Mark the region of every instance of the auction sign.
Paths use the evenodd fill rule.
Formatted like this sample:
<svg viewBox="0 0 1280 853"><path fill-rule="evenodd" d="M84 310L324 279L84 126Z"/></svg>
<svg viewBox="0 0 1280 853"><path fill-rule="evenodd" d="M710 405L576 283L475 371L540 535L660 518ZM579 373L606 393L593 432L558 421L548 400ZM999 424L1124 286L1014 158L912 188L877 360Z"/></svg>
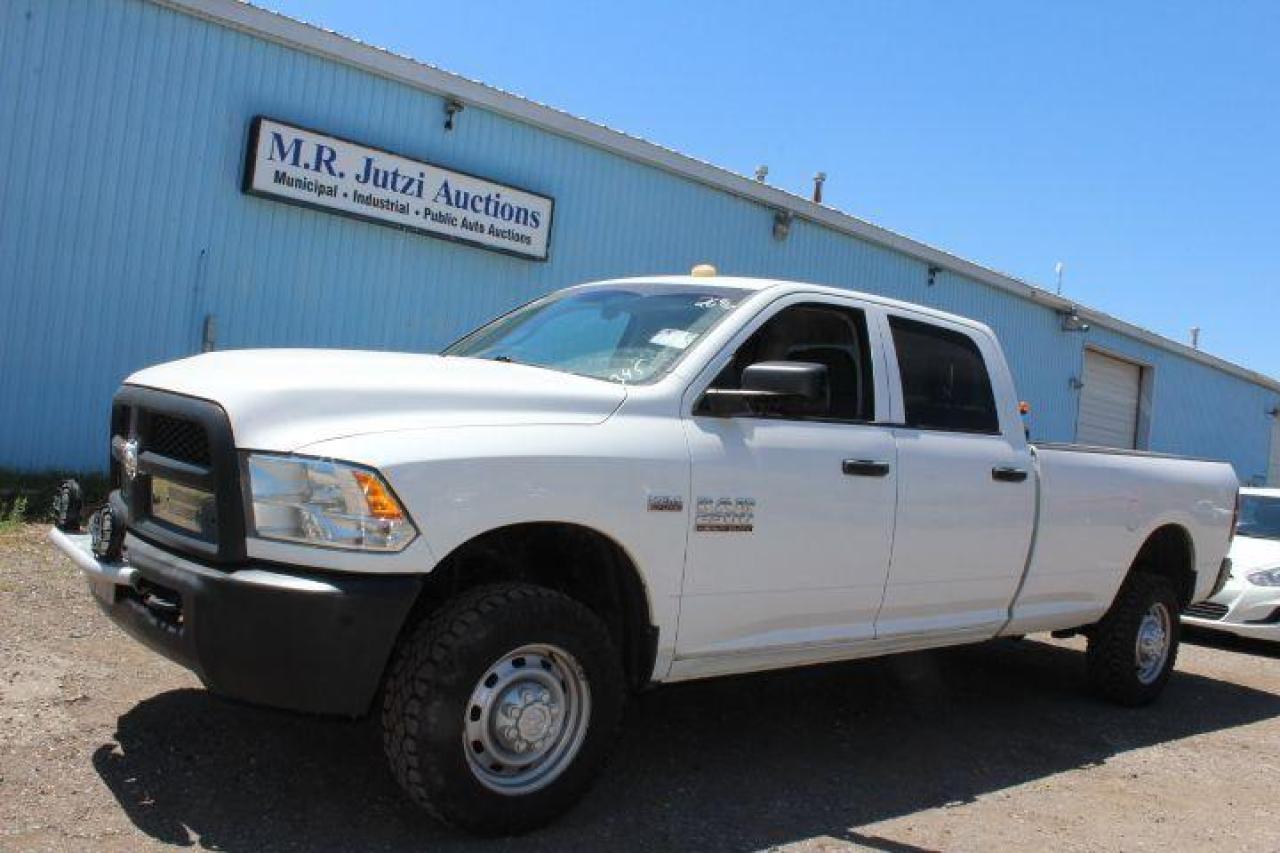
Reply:
<svg viewBox="0 0 1280 853"><path fill-rule="evenodd" d="M247 193L323 210L537 260L547 260L554 202L551 198L258 115L251 124L243 189Z"/></svg>

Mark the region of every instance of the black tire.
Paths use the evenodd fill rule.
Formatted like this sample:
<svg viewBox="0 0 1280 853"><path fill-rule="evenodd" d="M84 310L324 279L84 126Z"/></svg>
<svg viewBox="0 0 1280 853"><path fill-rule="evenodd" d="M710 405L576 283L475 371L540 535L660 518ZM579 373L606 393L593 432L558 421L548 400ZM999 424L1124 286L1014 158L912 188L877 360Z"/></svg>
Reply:
<svg viewBox="0 0 1280 853"><path fill-rule="evenodd" d="M62 481L54 495L51 509L55 526L64 532L71 533L79 532L83 502L82 490L76 479Z"/></svg>
<svg viewBox="0 0 1280 853"><path fill-rule="evenodd" d="M583 605L555 591L527 584L507 583L478 587L445 604L421 623L399 648L385 688L382 718L385 750L394 776L411 798L442 822L482 835L506 835L527 831L551 821L575 804L591 783L617 737L625 701L624 680L619 657L603 622ZM514 651L533 644L546 644L568 652L578 663L578 672L590 689L585 731L575 754L557 775L535 791L516 794L496 792L481 779L467 755L465 714L477 719L473 696L483 679L493 679L491 667Z"/></svg>
<svg viewBox="0 0 1280 853"><path fill-rule="evenodd" d="M110 504L106 504L90 515L89 526L91 549L98 559L107 562L118 562L123 556L124 527L116 518Z"/></svg>
<svg viewBox="0 0 1280 853"><path fill-rule="evenodd" d="M1163 690L1174 669L1180 640L1179 600L1168 580L1143 572L1134 572L1125 582L1108 612L1090 633L1087 651L1087 663L1090 686L1099 696L1121 705L1131 707L1143 706L1155 700ZM1138 660L1139 635L1145 618L1150 614L1158 618L1155 608L1162 608L1167 616L1167 652L1158 671L1142 677Z"/></svg>

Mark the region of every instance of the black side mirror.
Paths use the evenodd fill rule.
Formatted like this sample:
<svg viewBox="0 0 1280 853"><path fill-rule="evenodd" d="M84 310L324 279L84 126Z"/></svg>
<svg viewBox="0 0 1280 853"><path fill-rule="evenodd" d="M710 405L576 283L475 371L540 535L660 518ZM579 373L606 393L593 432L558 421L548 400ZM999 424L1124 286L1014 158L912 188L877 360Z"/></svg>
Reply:
<svg viewBox="0 0 1280 853"><path fill-rule="evenodd" d="M774 412L783 405L809 405L826 401L828 397L828 371L825 365L806 362L771 361L752 364L742 371L740 389L725 389L711 388L706 391L699 410L703 413L719 416L728 416L746 411Z"/></svg>
<svg viewBox="0 0 1280 853"><path fill-rule="evenodd" d="M743 370L741 381L742 390L772 396L795 398L804 402L817 402L826 398L828 384L827 367L821 364L806 362L771 361L753 364Z"/></svg>

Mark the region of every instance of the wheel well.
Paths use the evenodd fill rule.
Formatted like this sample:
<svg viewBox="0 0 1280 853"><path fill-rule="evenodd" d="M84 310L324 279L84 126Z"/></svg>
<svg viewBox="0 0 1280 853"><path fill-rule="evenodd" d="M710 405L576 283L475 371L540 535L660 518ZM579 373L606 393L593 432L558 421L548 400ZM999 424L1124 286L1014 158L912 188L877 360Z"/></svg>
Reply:
<svg viewBox="0 0 1280 853"><path fill-rule="evenodd" d="M657 629L653 626L646 591L634 563L614 540L588 527L566 523L539 522L513 525L486 532L457 547L427 576L406 627L412 626L457 594L476 586L503 581L520 581L554 589L582 603L603 620L621 657L627 682L637 689L650 681L656 655Z"/></svg>
<svg viewBox="0 0 1280 853"><path fill-rule="evenodd" d="M1181 526L1170 524L1160 527L1151 533L1134 559L1130 572L1139 571L1163 577L1169 580L1183 607L1189 606L1195 588L1194 547L1189 533Z"/></svg>

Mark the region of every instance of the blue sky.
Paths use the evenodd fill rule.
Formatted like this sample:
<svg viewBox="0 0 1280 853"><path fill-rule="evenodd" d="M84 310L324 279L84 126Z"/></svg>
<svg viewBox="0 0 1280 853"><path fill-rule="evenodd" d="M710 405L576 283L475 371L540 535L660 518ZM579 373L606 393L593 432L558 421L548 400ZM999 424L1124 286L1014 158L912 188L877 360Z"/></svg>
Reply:
<svg viewBox="0 0 1280 853"><path fill-rule="evenodd" d="M1065 262L1064 295L1182 341L1200 325L1202 349L1280 378L1280 2L1061 3L991 2L653 2L642 4L515 2L429 3L418 0L259 0L263 5L652 140L746 175L768 163L770 183L807 193L814 171L828 172L825 201L842 210L1034 283L1053 287L1055 261Z"/></svg>

